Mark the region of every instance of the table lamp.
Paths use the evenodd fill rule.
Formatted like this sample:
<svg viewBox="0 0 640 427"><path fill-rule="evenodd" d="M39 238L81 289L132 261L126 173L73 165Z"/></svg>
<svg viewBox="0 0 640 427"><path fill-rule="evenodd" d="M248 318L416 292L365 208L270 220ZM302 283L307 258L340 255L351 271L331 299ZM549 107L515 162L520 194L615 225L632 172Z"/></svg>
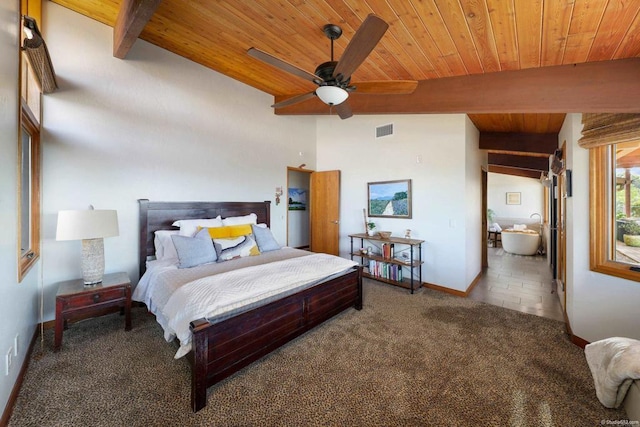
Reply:
<svg viewBox="0 0 640 427"><path fill-rule="evenodd" d="M104 247L103 238L107 237L118 236L119 232L118 227L117 210L96 210L92 208L88 210L63 210L58 213L56 240L60 241L67 240L82 240L82 273L85 286L95 285L101 283L104 275Z"/></svg>

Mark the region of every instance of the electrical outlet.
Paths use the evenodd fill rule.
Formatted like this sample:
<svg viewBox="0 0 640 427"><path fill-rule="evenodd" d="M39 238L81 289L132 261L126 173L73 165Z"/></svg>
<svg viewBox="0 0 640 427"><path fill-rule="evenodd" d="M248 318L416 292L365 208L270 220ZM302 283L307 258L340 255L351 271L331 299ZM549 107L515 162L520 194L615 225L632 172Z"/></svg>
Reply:
<svg viewBox="0 0 640 427"><path fill-rule="evenodd" d="M16 334L14 340L14 354L13 352L14 357L17 357L19 352L19 334Z"/></svg>
<svg viewBox="0 0 640 427"><path fill-rule="evenodd" d="M11 346L6 354L5 367L5 375L9 375L10 370L12 362L12 360L13 348L12 350Z"/></svg>

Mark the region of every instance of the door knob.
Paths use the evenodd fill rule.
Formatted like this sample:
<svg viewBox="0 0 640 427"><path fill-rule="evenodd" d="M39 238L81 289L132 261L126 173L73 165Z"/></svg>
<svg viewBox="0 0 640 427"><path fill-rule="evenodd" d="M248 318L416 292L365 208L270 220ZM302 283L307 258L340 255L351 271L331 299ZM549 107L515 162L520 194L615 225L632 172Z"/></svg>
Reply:
<svg viewBox="0 0 640 427"><path fill-rule="evenodd" d="M330 221L335 224L339 224L339 220L333 220L335 221Z"/></svg>

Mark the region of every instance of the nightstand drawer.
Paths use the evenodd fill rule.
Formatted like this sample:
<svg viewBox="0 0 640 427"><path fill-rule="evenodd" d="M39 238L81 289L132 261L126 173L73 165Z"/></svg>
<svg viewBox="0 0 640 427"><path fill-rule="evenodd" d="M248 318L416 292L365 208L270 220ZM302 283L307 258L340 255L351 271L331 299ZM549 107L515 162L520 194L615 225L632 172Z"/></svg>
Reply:
<svg viewBox="0 0 640 427"><path fill-rule="evenodd" d="M124 300L126 297L126 292L124 287L97 290L94 292L89 292L77 295L62 297L63 301L63 310L78 308L82 308L97 304L99 304L116 300Z"/></svg>

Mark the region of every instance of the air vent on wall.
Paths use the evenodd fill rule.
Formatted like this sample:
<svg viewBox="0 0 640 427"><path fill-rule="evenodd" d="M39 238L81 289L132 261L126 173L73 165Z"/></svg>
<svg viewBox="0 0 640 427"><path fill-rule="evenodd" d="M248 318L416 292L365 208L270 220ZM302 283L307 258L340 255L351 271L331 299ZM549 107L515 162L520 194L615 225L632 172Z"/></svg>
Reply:
<svg viewBox="0 0 640 427"><path fill-rule="evenodd" d="M389 136L393 135L393 124L386 124L388 125L384 125L376 127L376 138L380 138Z"/></svg>

